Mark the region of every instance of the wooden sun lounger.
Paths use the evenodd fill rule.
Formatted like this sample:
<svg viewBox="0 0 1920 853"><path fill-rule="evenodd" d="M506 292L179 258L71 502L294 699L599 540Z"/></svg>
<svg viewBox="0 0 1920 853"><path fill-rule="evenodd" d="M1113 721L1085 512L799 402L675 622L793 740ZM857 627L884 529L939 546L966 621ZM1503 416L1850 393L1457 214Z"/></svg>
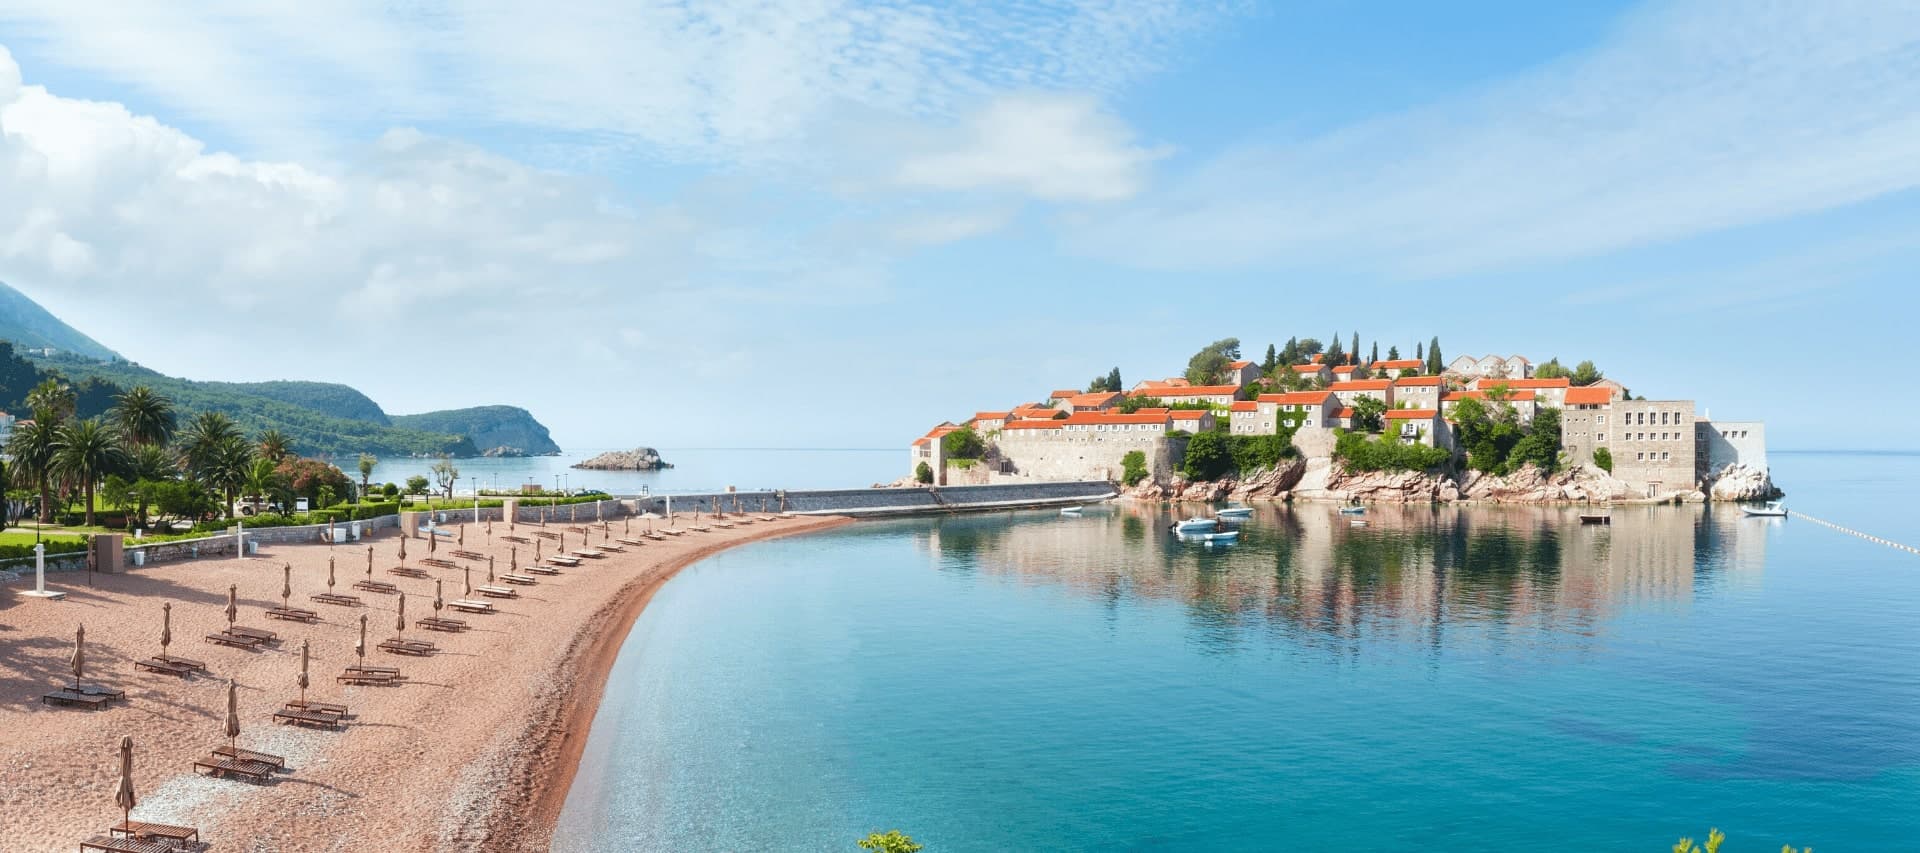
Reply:
<svg viewBox="0 0 1920 853"><path fill-rule="evenodd" d="M392 575L417 579L427 578L430 575L424 570L412 567L401 566L388 569L387 572Z"/></svg>
<svg viewBox="0 0 1920 853"><path fill-rule="evenodd" d="M660 533L649 532L649 533L641 534L647 539L655 541L666 541L667 536Z"/></svg>
<svg viewBox="0 0 1920 853"><path fill-rule="evenodd" d="M510 587L496 586L481 586L475 588L475 591L484 596L490 598L512 599L520 597L518 591Z"/></svg>
<svg viewBox="0 0 1920 853"><path fill-rule="evenodd" d="M560 555L556 555L548 558L548 562L561 567L570 568L578 568L582 561L578 558Z"/></svg>
<svg viewBox="0 0 1920 853"><path fill-rule="evenodd" d="M458 599L448 603L448 607L461 612L472 613L492 613L496 610L491 603L482 601L466 599Z"/></svg>
<svg viewBox="0 0 1920 853"><path fill-rule="evenodd" d="M467 623L461 620L436 617L426 617L416 621L416 626L423 629L447 632L461 632L469 629Z"/></svg>
<svg viewBox="0 0 1920 853"><path fill-rule="evenodd" d="M593 547L597 550L603 553L624 553L626 550L623 545L604 543Z"/></svg>
<svg viewBox="0 0 1920 853"><path fill-rule="evenodd" d="M623 545L635 547L645 546L645 539L636 539L628 537L617 537L615 541Z"/></svg>
<svg viewBox="0 0 1920 853"><path fill-rule="evenodd" d="M724 529L732 529L736 526L733 523L721 521L715 521L712 526Z"/></svg>
<svg viewBox="0 0 1920 853"><path fill-rule="evenodd" d="M170 841L148 841L132 838L95 835L80 843L79 848L81 852L96 851L100 853L176 853L180 848Z"/></svg>
<svg viewBox="0 0 1920 853"><path fill-rule="evenodd" d="M106 707L113 699L109 696L80 693L65 689L60 689L43 695L42 699L44 704L66 707L84 707L90 709L96 709Z"/></svg>
<svg viewBox="0 0 1920 853"><path fill-rule="evenodd" d="M433 557L421 559L419 562L424 565L446 569L460 569L459 564L449 559Z"/></svg>
<svg viewBox="0 0 1920 853"><path fill-rule="evenodd" d="M606 555L598 550L588 549L575 549L568 552L569 556L581 559L603 559Z"/></svg>
<svg viewBox="0 0 1920 853"><path fill-rule="evenodd" d="M524 536L512 535L507 535L500 538L504 541L520 544L532 544L532 540Z"/></svg>
<svg viewBox="0 0 1920 853"><path fill-rule="evenodd" d="M319 622L319 616L317 612L300 608L277 608L266 610L266 615L271 618L308 623Z"/></svg>
<svg viewBox="0 0 1920 853"><path fill-rule="evenodd" d="M398 587L388 582L372 580L362 580L353 584L353 588L370 592L386 594L398 594Z"/></svg>
<svg viewBox="0 0 1920 853"><path fill-rule="evenodd" d="M699 533L711 532L711 527L702 525L690 525L687 529L693 532L701 532Z"/></svg>
<svg viewBox="0 0 1920 853"><path fill-rule="evenodd" d="M382 674L392 676L400 676L401 672L399 668L376 665L361 665L357 664L346 667L346 671L362 673Z"/></svg>
<svg viewBox="0 0 1920 853"><path fill-rule="evenodd" d="M336 678L337 682L350 685L369 685L380 686L396 684L401 680L399 676L390 673L347 670Z"/></svg>
<svg viewBox="0 0 1920 853"><path fill-rule="evenodd" d="M196 773L205 770L209 775L220 776L237 776L251 782L262 783L268 781L271 765L255 762L234 760L216 755L209 755L208 757L194 761L193 765Z"/></svg>
<svg viewBox="0 0 1920 853"><path fill-rule="evenodd" d="M537 585L538 579L529 576L514 574L501 574L500 579L505 582L511 584L526 586Z"/></svg>
<svg viewBox="0 0 1920 853"><path fill-rule="evenodd" d="M570 526L566 528L568 531L584 535L589 532L589 528L583 526L579 526Z"/></svg>
<svg viewBox="0 0 1920 853"><path fill-rule="evenodd" d="M417 641L409 641L390 639L380 643L378 648L390 653L414 656L428 656L437 651L437 647Z"/></svg>
<svg viewBox="0 0 1920 853"><path fill-rule="evenodd" d="M687 531L676 528L662 528L659 532L666 535L678 537L684 535Z"/></svg>
<svg viewBox="0 0 1920 853"><path fill-rule="evenodd" d="M259 647L263 642L257 638L224 632L205 635L205 640L220 645L231 647L251 649Z"/></svg>
<svg viewBox="0 0 1920 853"><path fill-rule="evenodd" d="M535 531L533 535L547 540L558 541L562 536L558 533L547 531Z"/></svg>
<svg viewBox="0 0 1920 853"><path fill-rule="evenodd" d="M451 556L462 559L477 561L484 561L488 556L477 552L461 549L450 552Z"/></svg>
<svg viewBox="0 0 1920 853"><path fill-rule="evenodd" d="M232 626L225 633L240 636L250 637L262 642L277 642L279 638L276 633L262 629L256 629L243 626Z"/></svg>
<svg viewBox="0 0 1920 853"><path fill-rule="evenodd" d="M349 712L348 706L339 704L309 700L305 701L297 700L291 700L284 704L287 709L306 711L311 713L330 714L337 716L346 716Z"/></svg>
<svg viewBox="0 0 1920 853"><path fill-rule="evenodd" d="M137 840L161 839L175 844L195 842L199 841L199 832L197 828L138 821L125 821L108 829L110 835L131 837Z"/></svg>
<svg viewBox="0 0 1920 853"><path fill-rule="evenodd" d="M555 576L562 573L556 568L551 566L537 565L532 565L525 568L524 570L531 573L548 576Z"/></svg>
<svg viewBox="0 0 1920 853"><path fill-rule="evenodd" d="M207 667L206 663L197 660L168 655L164 660L165 662L186 667L196 671L205 671ZM158 661L163 659L156 657L151 659Z"/></svg>
<svg viewBox="0 0 1920 853"><path fill-rule="evenodd" d="M342 606L355 607L363 606L362 600L356 596L327 593L321 593L310 596L310 600L320 603Z"/></svg>
<svg viewBox="0 0 1920 853"><path fill-rule="evenodd" d="M229 760L263 764L275 769L284 769L286 760L282 756L225 745L219 745L212 750L212 754Z"/></svg>
<svg viewBox="0 0 1920 853"><path fill-rule="evenodd" d="M341 719L335 715L289 709L282 709L274 712L275 722L290 724L331 729L341 729Z"/></svg>
<svg viewBox="0 0 1920 853"><path fill-rule="evenodd" d="M177 661L164 661L156 657L135 661L136 670L179 676L183 677L196 671L194 667L189 666Z"/></svg>

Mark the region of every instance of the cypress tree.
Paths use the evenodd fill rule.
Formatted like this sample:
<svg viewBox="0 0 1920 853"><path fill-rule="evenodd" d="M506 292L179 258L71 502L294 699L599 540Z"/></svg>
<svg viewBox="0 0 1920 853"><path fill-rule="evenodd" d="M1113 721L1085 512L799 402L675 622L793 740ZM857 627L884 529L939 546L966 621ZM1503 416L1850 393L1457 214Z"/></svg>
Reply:
<svg viewBox="0 0 1920 853"><path fill-rule="evenodd" d="M1323 362L1330 366L1335 366L1344 362L1345 356L1339 335L1337 331L1330 339L1324 354Z"/></svg>
<svg viewBox="0 0 1920 853"><path fill-rule="evenodd" d="M1416 341L1416 346L1415 359L1420 360L1424 362L1425 358L1424 353L1424 345Z"/></svg>
<svg viewBox="0 0 1920 853"><path fill-rule="evenodd" d="M1390 346L1387 356L1387 360L1399 360L1400 356L1396 346Z"/></svg>
<svg viewBox="0 0 1920 853"><path fill-rule="evenodd" d="M1122 390L1122 378L1118 367L1116 366L1109 372L1106 382L1106 390L1113 392L1118 392Z"/></svg>
<svg viewBox="0 0 1920 853"><path fill-rule="evenodd" d="M1359 358L1360 351L1357 331L1355 331L1352 336L1351 346L1348 352L1349 363L1357 363Z"/></svg>
<svg viewBox="0 0 1920 853"><path fill-rule="evenodd" d="M1277 363L1278 354L1274 345L1270 343L1266 351L1265 358L1263 362L1263 372L1270 374L1274 369Z"/></svg>
<svg viewBox="0 0 1920 853"><path fill-rule="evenodd" d="M1429 343L1427 349L1427 366L1429 375L1438 375L1445 369L1442 361L1440 344L1436 335Z"/></svg>
<svg viewBox="0 0 1920 853"><path fill-rule="evenodd" d="M1297 336L1289 338L1281 354L1281 361L1285 364L1290 366L1299 362L1299 346Z"/></svg>
<svg viewBox="0 0 1920 853"><path fill-rule="evenodd" d="M1368 361L1369 366L1379 361L1379 351L1377 341L1371 342L1370 355Z"/></svg>

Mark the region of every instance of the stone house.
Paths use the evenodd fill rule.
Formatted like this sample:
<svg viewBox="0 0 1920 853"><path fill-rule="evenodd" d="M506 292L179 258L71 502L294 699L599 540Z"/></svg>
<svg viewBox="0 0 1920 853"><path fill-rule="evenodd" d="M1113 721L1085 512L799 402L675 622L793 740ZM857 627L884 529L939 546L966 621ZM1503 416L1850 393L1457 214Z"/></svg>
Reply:
<svg viewBox="0 0 1920 853"><path fill-rule="evenodd" d="M1396 437L1404 443L1416 443L1448 450L1453 449L1454 445L1450 426L1441 416L1437 408L1424 409L1397 409L1388 411L1385 416L1385 434Z"/></svg>
<svg viewBox="0 0 1920 853"><path fill-rule="evenodd" d="M1393 408L1395 399L1393 381L1384 379L1369 379L1335 383L1329 385L1327 390L1333 393L1343 406L1352 406L1359 398L1370 397L1380 400L1389 409Z"/></svg>
<svg viewBox="0 0 1920 853"><path fill-rule="evenodd" d="M1696 421L1695 430L1697 449L1696 458L1701 467L1698 474L1701 479L1717 474L1730 465L1738 464L1768 471L1764 423L1757 421L1719 421L1702 418Z"/></svg>
<svg viewBox="0 0 1920 853"><path fill-rule="evenodd" d="M1237 401L1231 404L1229 413L1230 425L1230 433L1236 435L1257 435L1273 433L1272 420L1270 414L1264 417L1259 405L1256 401Z"/></svg>
<svg viewBox="0 0 1920 853"><path fill-rule="evenodd" d="M1532 377L1533 367L1529 360L1519 355L1503 357L1495 355L1476 357L1462 355L1449 363L1445 372L1465 380L1484 379L1527 379Z"/></svg>
<svg viewBox="0 0 1920 853"><path fill-rule="evenodd" d="M1394 405L1405 408L1420 409L1440 409L1442 394L1445 389L1444 379L1440 377L1407 376L1392 380Z"/></svg>
<svg viewBox="0 0 1920 853"><path fill-rule="evenodd" d="M1569 460L1577 464L1593 464L1593 451L1602 447L1608 448L1613 464L1612 475L1643 496L1695 489L1699 481L1697 465L1700 448L1693 401L1619 401L1604 404L1582 403L1579 408L1568 407L1562 417L1562 447Z"/></svg>
<svg viewBox="0 0 1920 853"><path fill-rule="evenodd" d="M1395 360L1381 360L1373 362L1370 367L1371 373L1386 378L1400 378L1406 376L1419 374L1424 368L1424 361L1417 359L1399 359Z"/></svg>
<svg viewBox="0 0 1920 853"><path fill-rule="evenodd" d="M1289 368L1297 376L1308 381L1317 381L1323 384L1332 382L1332 374L1330 369L1325 365L1316 362L1311 364L1294 365Z"/></svg>
<svg viewBox="0 0 1920 853"><path fill-rule="evenodd" d="M1340 382L1360 380L1369 378L1369 374L1366 368L1358 365L1339 365L1331 369L1332 377L1332 382Z"/></svg>
<svg viewBox="0 0 1920 853"><path fill-rule="evenodd" d="M1229 363L1226 380L1231 383L1244 386L1262 377L1262 371L1258 365L1251 361L1242 360Z"/></svg>
<svg viewBox="0 0 1920 853"><path fill-rule="evenodd" d="M1598 408L1607 406L1619 400L1620 396L1613 388L1595 385L1596 386L1571 387L1566 390L1563 396L1564 407L1570 410Z"/></svg>
<svg viewBox="0 0 1920 853"><path fill-rule="evenodd" d="M1138 395L1160 399L1169 403L1189 403L1198 402L1211 404L1225 409L1237 400L1242 399L1242 386L1234 385L1214 385L1212 386L1192 386L1177 388L1167 388Z"/></svg>
<svg viewBox="0 0 1920 853"><path fill-rule="evenodd" d="M1466 390L1444 392L1440 406L1443 418L1453 422L1453 413L1459 402L1468 399L1479 400L1491 410L1496 409L1500 402L1491 401L1486 391ZM1538 409L1536 392L1530 390L1509 391L1504 400L1506 404L1514 406L1519 424L1530 424Z"/></svg>
<svg viewBox="0 0 1920 853"><path fill-rule="evenodd" d="M1259 395L1255 402L1263 416L1263 422L1270 424L1264 434L1270 434L1282 428L1294 430L1329 426L1333 410L1339 407L1338 398L1330 391L1322 390Z"/></svg>
<svg viewBox="0 0 1920 853"><path fill-rule="evenodd" d="M981 433L983 437L991 433L1001 430L1009 420L1009 412L977 412L971 421L976 431Z"/></svg>
<svg viewBox="0 0 1920 853"><path fill-rule="evenodd" d="M1214 430L1216 419L1214 413L1206 410L1176 410L1169 411L1170 425L1173 430L1182 430L1194 434Z"/></svg>
<svg viewBox="0 0 1920 853"><path fill-rule="evenodd" d="M1106 411L1116 406L1124 398L1120 392L1091 392L1074 395L1061 402L1056 408L1070 413Z"/></svg>
<svg viewBox="0 0 1920 853"><path fill-rule="evenodd" d="M1141 380L1129 391L1132 396L1157 396L1150 392L1171 388L1188 387L1191 383L1182 377L1172 377L1167 379L1155 380Z"/></svg>
<svg viewBox="0 0 1920 853"><path fill-rule="evenodd" d="M1510 392L1530 390L1535 392L1538 405L1545 407L1563 408L1565 394L1571 387L1570 380L1564 377L1549 379L1505 379L1481 378L1474 381L1473 390L1488 391L1503 386Z"/></svg>

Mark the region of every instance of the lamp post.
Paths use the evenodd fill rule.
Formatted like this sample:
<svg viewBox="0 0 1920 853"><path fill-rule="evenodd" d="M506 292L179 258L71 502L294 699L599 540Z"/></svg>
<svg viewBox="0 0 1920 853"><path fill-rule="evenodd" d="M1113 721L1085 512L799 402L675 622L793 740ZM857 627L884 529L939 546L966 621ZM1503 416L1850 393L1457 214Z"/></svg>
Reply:
<svg viewBox="0 0 1920 853"><path fill-rule="evenodd" d="M480 491L478 483L477 476L470 478L473 485L474 495L474 523L477 525L481 523L481 506Z"/></svg>

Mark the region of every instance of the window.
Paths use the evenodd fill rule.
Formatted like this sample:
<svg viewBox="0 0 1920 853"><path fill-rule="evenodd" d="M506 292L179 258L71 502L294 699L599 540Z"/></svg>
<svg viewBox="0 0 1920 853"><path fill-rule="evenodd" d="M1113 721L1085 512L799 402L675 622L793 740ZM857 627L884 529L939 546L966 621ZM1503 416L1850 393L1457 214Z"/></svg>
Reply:
<svg viewBox="0 0 1920 853"><path fill-rule="evenodd" d="M1645 452L1640 452L1636 454L1637 457L1637 461L1645 461Z"/></svg>
<svg viewBox="0 0 1920 853"><path fill-rule="evenodd" d="M1605 426L1607 417L1604 413L1597 415L1596 421L1597 425Z"/></svg>
<svg viewBox="0 0 1920 853"><path fill-rule="evenodd" d="M1606 433L1598 433L1596 440L1599 442L1606 442Z"/></svg>

